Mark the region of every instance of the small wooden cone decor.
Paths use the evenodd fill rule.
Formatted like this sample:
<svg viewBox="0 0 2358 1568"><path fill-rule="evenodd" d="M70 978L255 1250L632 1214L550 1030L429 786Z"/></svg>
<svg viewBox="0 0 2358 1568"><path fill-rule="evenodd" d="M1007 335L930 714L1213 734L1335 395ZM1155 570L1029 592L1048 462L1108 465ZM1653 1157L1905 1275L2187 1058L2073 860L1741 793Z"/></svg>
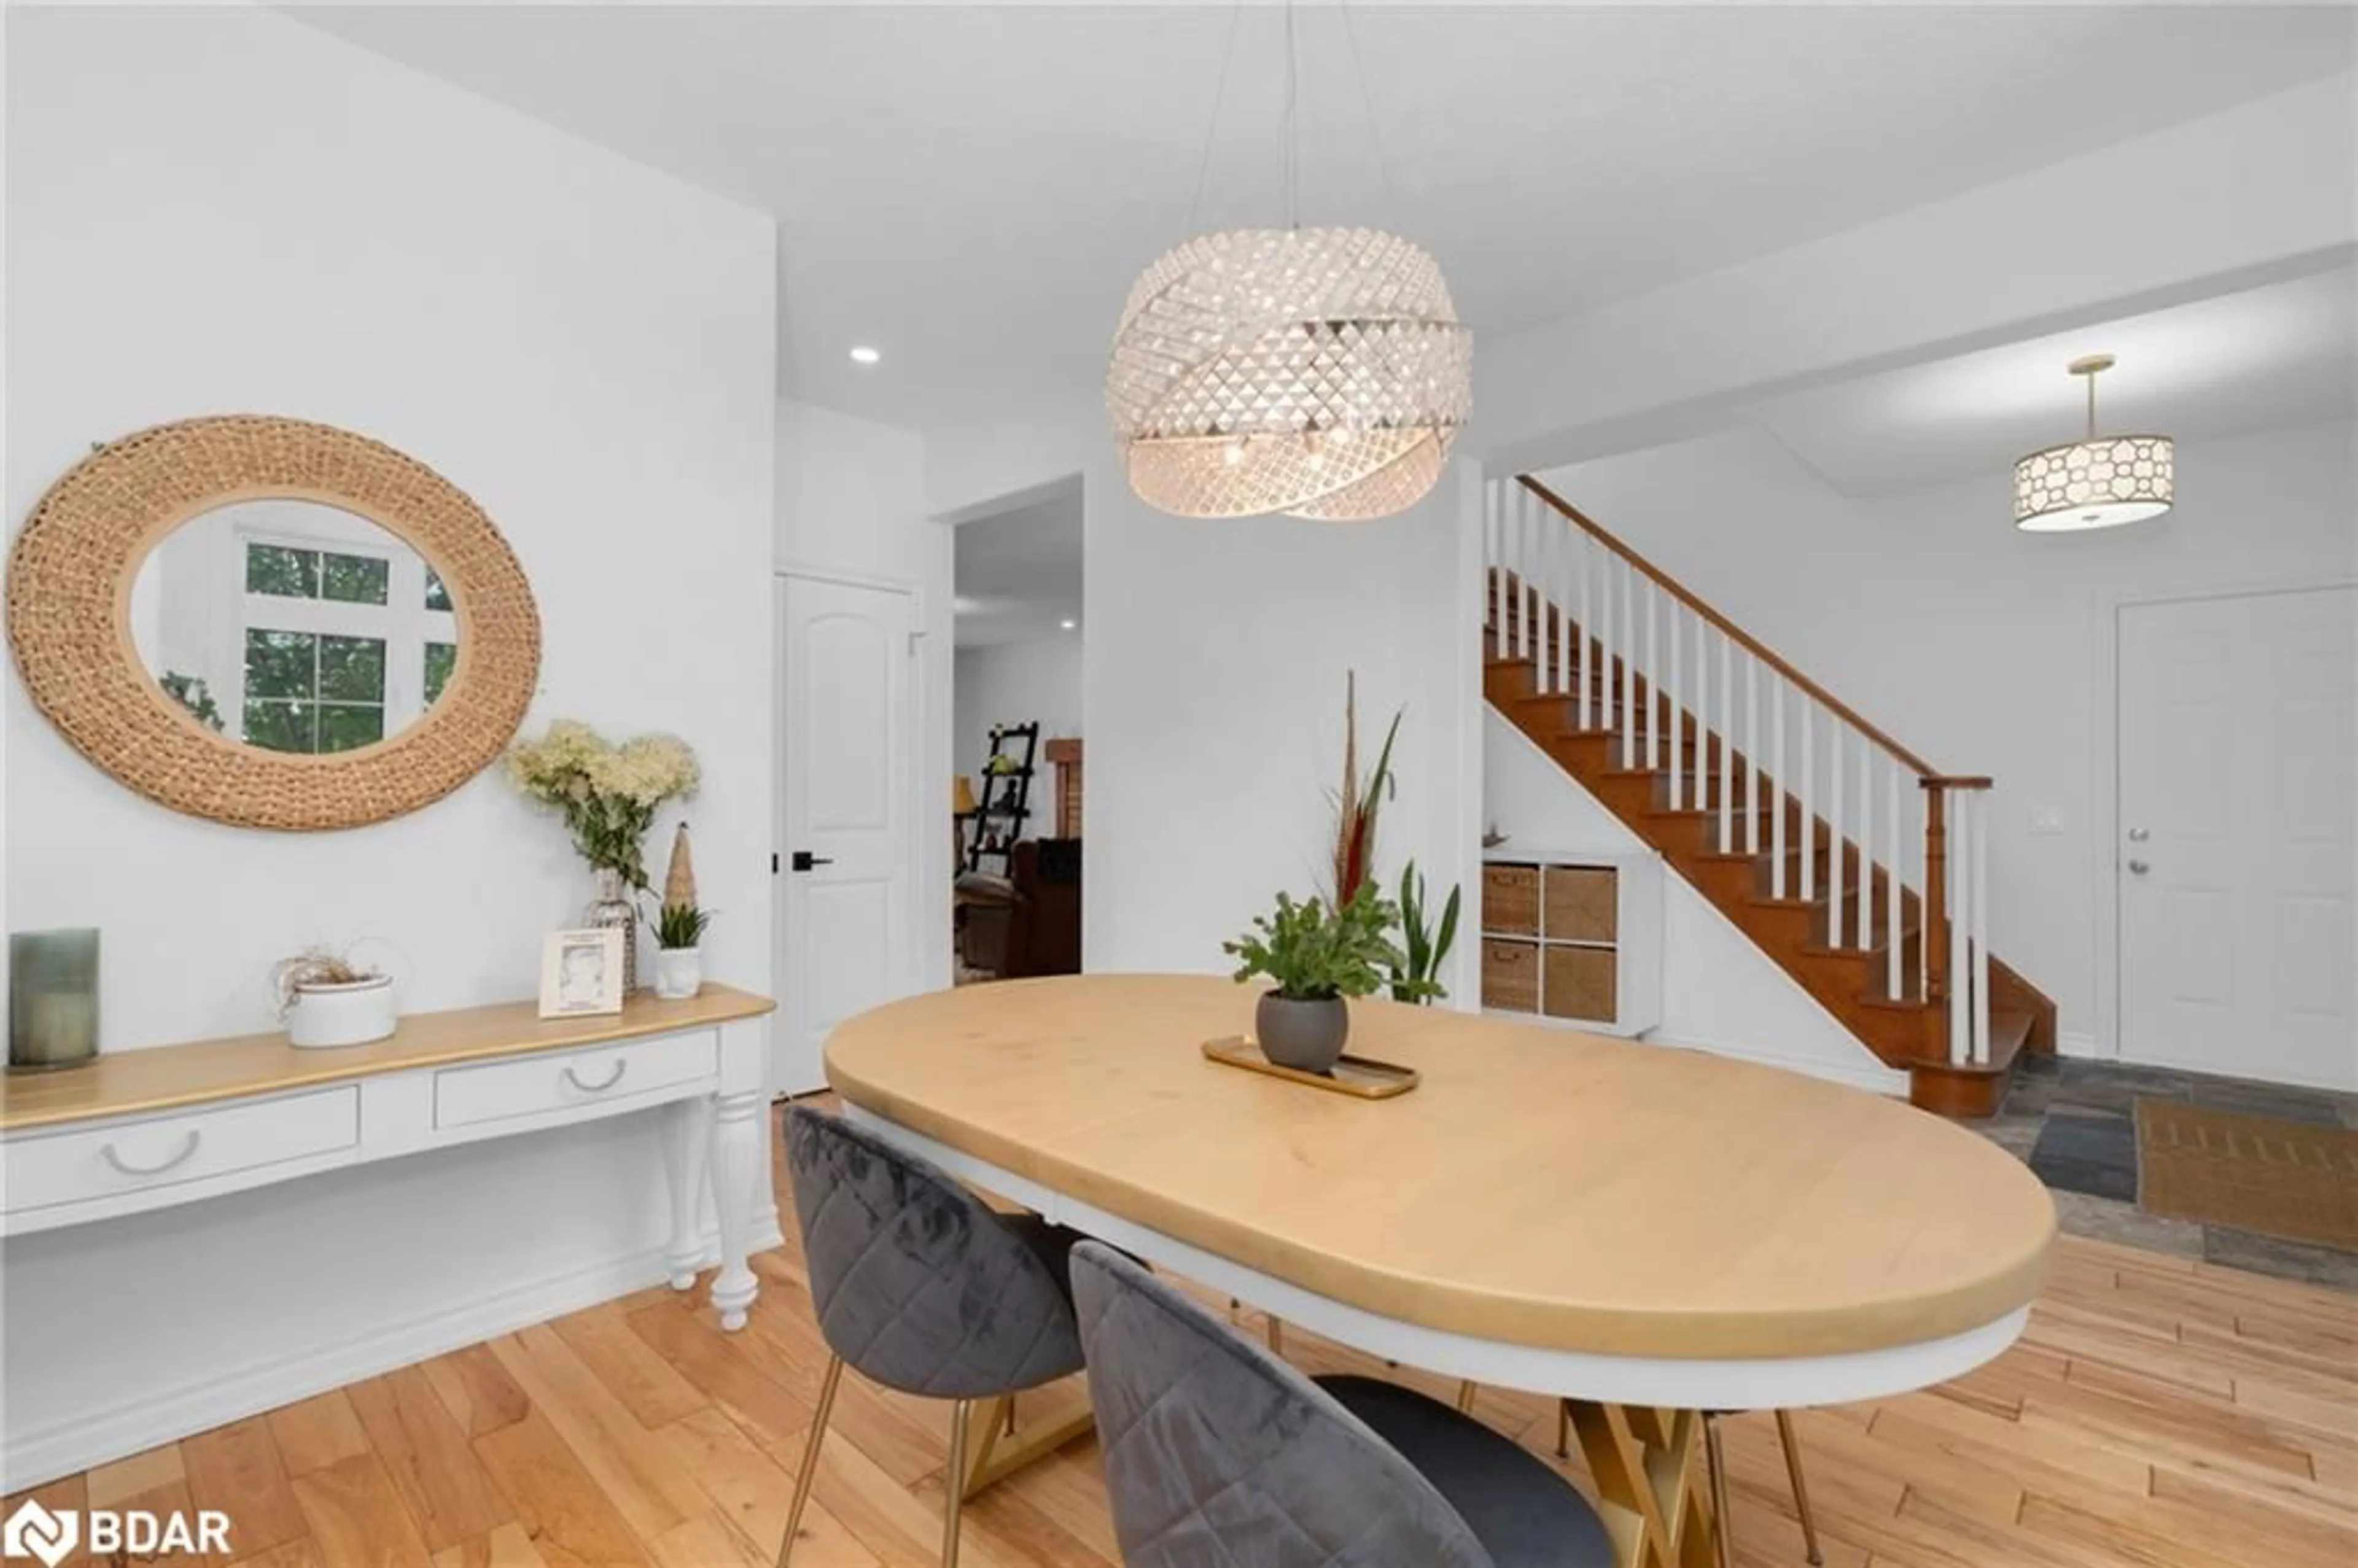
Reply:
<svg viewBox="0 0 2358 1568"><path fill-rule="evenodd" d="M664 886L663 902L665 907L693 907L698 903L688 826L683 821L676 828L671 849Z"/></svg>

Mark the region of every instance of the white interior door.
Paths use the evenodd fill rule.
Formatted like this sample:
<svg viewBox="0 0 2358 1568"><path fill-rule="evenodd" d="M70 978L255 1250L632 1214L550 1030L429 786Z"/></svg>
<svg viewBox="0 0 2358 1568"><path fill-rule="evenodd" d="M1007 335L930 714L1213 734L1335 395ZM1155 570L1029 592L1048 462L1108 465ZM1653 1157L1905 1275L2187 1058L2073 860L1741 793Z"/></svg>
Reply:
<svg viewBox="0 0 2358 1568"><path fill-rule="evenodd" d="M789 575L781 579L779 612L782 706L779 767L781 789L780 1026L774 1033L774 1087L784 1094L822 1087L825 1036L842 1020L910 989L914 846L911 842L914 600L905 591Z"/></svg>
<svg viewBox="0 0 2358 1568"><path fill-rule="evenodd" d="M2118 843L2121 1055L2136 1060L2288 1083L2358 1088L2358 1008L2353 1008L2353 881L2358 855L2357 665L2353 665L2353 589L2346 587L2124 607L2118 622Z"/></svg>

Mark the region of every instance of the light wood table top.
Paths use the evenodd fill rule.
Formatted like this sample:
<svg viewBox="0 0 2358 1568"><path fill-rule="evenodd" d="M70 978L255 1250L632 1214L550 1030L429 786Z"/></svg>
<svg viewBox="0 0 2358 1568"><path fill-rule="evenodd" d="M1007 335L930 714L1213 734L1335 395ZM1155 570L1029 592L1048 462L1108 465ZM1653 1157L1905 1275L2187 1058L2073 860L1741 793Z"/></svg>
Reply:
<svg viewBox="0 0 2358 1568"><path fill-rule="evenodd" d="M775 1005L769 998L708 983L696 998L666 1002L643 993L628 999L621 1013L542 1021L535 1001L524 1001L411 1015L401 1020L395 1033L380 1041L345 1047L296 1048L279 1033L103 1053L88 1064L69 1069L0 1076L0 1132L170 1108L410 1070L692 1029L768 1013Z"/></svg>
<svg viewBox="0 0 2358 1568"><path fill-rule="evenodd" d="M1206 1062L1200 1042L1249 1031L1256 991L1206 976L1088 976L969 986L894 1003L844 1023L827 1046L829 1080L850 1104L1095 1207L1351 1305L1423 1326L1541 1348L1693 1359L1819 1357L1917 1345L1984 1327L2030 1303L2041 1283L2057 1226L2051 1198L2020 1162L1984 1138L1896 1102L1787 1072L1685 1051L1440 1010L1355 1000L1349 1052L1415 1066L1422 1087L1393 1100L1363 1101Z"/></svg>

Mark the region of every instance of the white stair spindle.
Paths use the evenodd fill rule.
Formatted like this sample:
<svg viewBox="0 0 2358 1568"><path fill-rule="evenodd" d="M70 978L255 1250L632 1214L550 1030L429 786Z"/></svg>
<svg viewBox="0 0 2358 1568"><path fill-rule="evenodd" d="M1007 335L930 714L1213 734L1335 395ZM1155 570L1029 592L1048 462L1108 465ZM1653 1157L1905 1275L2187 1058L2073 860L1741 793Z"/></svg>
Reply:
<svg viewBox="0 0 2358 1568"><path fill-rule="evenodd" d="M1964 808L1973 823L1970 882L1969 947L1973 980L1971 1040L1973 1062L1986 1066L1992 1058L1990 971L1990 956L1987 943L1988 882L1987 812L1989 793L1985 788L1963 792Z"/></svg>
<svg viewBox="0 0 2358 1568"><path fill-rule="evenodd" d="M1860 820L1858 838L1858 881L1855 899L1856 919L1856 946L1870 953L1875 944L1873 890L1877 851L1875 834L1874 760L1877 753L1875 742L1862 735L1857 781Z"/></svg>
<svg viewBox="0 0 2358 1568"><path fill-rule="evenodd" d="M1747 653L1745 663L1745 713L1744 732L1746 738L1744 780L1745 853L1757 855L1759 850L1760 739L1758 684L1758 662Z"/></svg>
<svg viewBox="0 0 2358 1568"><path fill-rule="evenodd" d="M1902 895L1904 844L1901 814L1900 766L1895 759L1887 769L1886 802L1889 850L1886 878L1887 981L1888 994L1896 1000L1907 995L1903 982L1904 936Z"/></svg>
<svg viewBox="0 0 2358 1568"><path fill-rule="evenodd" d="M1576 698L1577 728L1585 732L1591 725L1591 645L1595 634L1595 622L1591 601L1592 587L1596 569L1596 550L1585 532L1574 532L1575 557L1578 564L1577 597L1579 633L1576 671Z"/></svg>
<svg viewBox="0 0 2358 1568"><path fill-rule="evenodd" d="M1538 691L1551 696L1555 694L1552 665L1549 652L1548 634L1549 628L1548 596L1552 592L1554 564L1554 541L1546 513L1534 496L1530 499L1533 534L1534 566L1532 593L1535 626L1533 633Z"/></svg>
<svg viewBox="0 0 2358 1568"><path fill-rule="evenodd" d="M1674 599L1666 605L1670 620L1668 678L1666 698L1668 730L1667 747L1669 780L1668 803L1671 809L1682 809L1685 803L1682 786L1682 734L1683 728L1681 702L1682 665L1680 605Z"/></svg>
<svg viewBox="0 0 2358 1568"><path fill-rule="evenodd" d="M1520 490L1528 532L1531 568L1525 575L1525 605L1523 620L1525 655L1537 661L1544 674L1544 639L1540 619L1541 600L1540 595L1541 570L1540 560L1541 520L1537 498L1527 490Z"/></svg>
<svg viewBox="0 0 2358 1568"><path fill-rule="evenodd" d="M1815 824L1813 742L1812 715L1814 705L1806 693L1799 693L1798 740L1800 752L1798 816L1801 837L1799 849L1799 897L1807 903L1815 897L1814 832Z"/></svg>
<svg viewBox="0 0 2358 1568"><path fill-rule="evenodd" d="M1538 528L1532 528L1531 511L1531 491L1517 485L1514 493L1514 653L1517 658L1531 658L1531 623L1536 617L1531 613L1541 591L1531 581L1539 572L1532 568L1532 558L1538 552Z"/></svg>
<svg viewBox="0 0 2358 1568"><path fill-rule="evenodd" d="M1719 853L1736 853L1736 641L1723 631L1719 636Z"/></svg>
<svg viewBox="0 0 2358 1568"><path fill-rule="evenodd" d="M1952 1065L1963 1065L1974 1060L1970 1032L1972 1009L1971 977L1966 953L1970 914L1970 872L1973 828L1966 804L1967 793L1941 786L1948 833L1945 912L1947 922L1948 1027L1949 1054Z"/></svg>
<svg viewBox="0 0 2358 1568"><path fill-rule="evenodd" d="M1636 685L1639 642L1638 634L1636 570L1625 561L1622 575L1619 622L1622 628L1620 712L1621 727L1620 765L1626 770L1637 766L1638 719L1636 708Z"/></svg>
<svg viewBox="0 0 2358 1568"><path fill-rule="evenodd" d="M1830 758L1828 818L1830 849L1828 946L1835 951L1843 948L1847 892L1845 826L1844 816L1844 779L1845 723L1830 716Z"/></svg>
<svg viewBox="0 0 2358 1568"><path fill-rule="evenodd" d="M1491 629L1491 654L1494 658L1502 655L1505 627L1503 548L1499 513L1503 486L1494 480L1484 487L1484 524L1485 555L1489 572L1487 584Z"/></svg>
<svg viewBox="0 0 2358 1568"><path fill-rule="evenodd" d="M1550 514L1544 507L1541 514L1548 528L1553 552L1554 566L1551 577L1551 593L1555 604L1555 638L1556 692L1568 692L1571 680L1571 585L1575 566L1576 531L1563 520Z"/></svg>
<svg viewBox="0 0 2358 1568"><path fill-rule="evenodd" d="M1787 779L1784 691L1787 683L1781 675L1772 671L1769 676L1771 743L1771 768L1769 791L1771 854L1771 897L1781 900L1787 896L1787 810L1784 792Z"/></svg>
<svg viewBox="0 0 2358 1568"><path fill-rule="evenodd" d="M1646 578L1646 767L1659 770L1662 764L1662 588L1651 578Z"/></svg>

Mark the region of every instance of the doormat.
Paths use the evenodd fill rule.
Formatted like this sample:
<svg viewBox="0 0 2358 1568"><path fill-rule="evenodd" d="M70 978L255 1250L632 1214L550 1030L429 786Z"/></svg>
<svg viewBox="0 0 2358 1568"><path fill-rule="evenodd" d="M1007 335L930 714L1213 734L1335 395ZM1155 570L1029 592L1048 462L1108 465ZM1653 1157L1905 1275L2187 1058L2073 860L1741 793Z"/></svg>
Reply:
<svg viewBox="0 0 2358 1568"><path fill-rule="evenodd" d="M2233 1227L2280 1238L2358 1250L2358 1131L2140 1097L2136 1103L2138 1132L2140 1206L2154 1214Z"/></svg>

